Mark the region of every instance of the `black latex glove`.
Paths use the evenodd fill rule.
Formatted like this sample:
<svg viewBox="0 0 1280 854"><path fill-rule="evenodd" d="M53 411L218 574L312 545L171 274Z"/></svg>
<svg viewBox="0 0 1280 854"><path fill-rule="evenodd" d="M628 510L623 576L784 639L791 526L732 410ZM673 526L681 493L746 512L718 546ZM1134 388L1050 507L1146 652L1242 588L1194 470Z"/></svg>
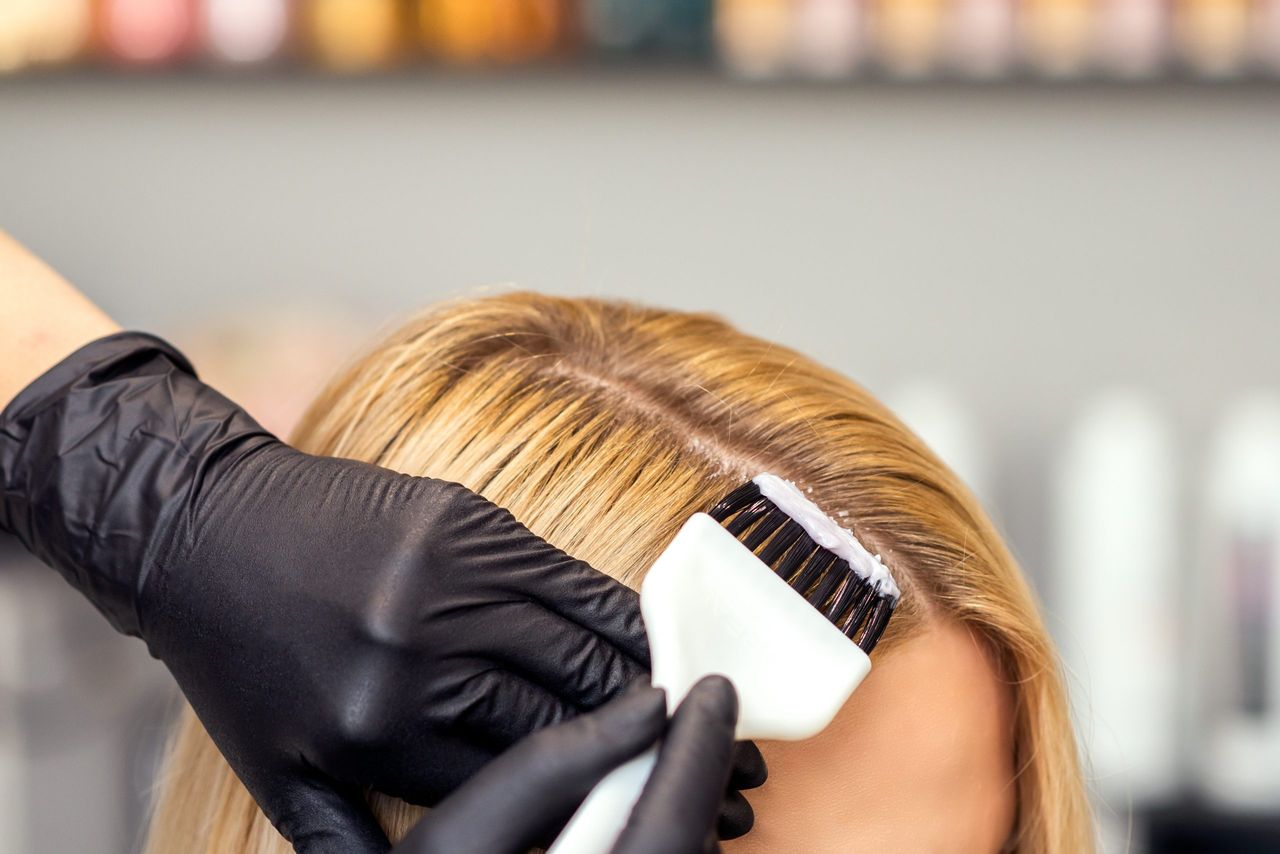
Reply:
<svg viewBox="0 0 1280 854"><path fill-rule="evenodd" d="M643 751L662 735L665 724L665 700L662 690L647 688L632 692L595 712L535 734L494 761L428 815L395 848L393 854L519 854L555 835L598 781L615 768ZM658 762L622 834L613 849L613 854L700 854L717 849L714 828L719 803L731 769L738 698L730 682L722 677L708 677L697 683L676 711L660 748Z"/></svg>
<svg viewBox="0 0 1280 854"><path fill-rule="evenodd" d="M20 394L0 419L0 524L83 591L121 631L141 636L168 667L220 749L275 825L305 852L383 852L390 846L363 800L364 785L418 803L433 804L519 737L606 701L646 674L647 648L635 593L537 538L502 509L457 484L399 474L363 463L305 455L283 444L219 394L198 381L184 358L160 340L124 333L89 344Z"/></svg>
<svg viewBox="0 0 1280 854"><path fill-rule="evenodd" d="M28 386L0 415L0 529L11 532L79 589L123 632L141 636L172 673L216 743L274 824L304 852L383 852L389 846L361 797L367 785L422 805L435 803L508 745L534 730L609 700L646 671L647 649L635 593L538 539L505 511L455 483L405 476L363 463L304 455L279 442L231 402L198 381L184 357L150 335L123 333L93 342ZM741 795L732 790L725 801L725 835L745 834L753 818ZM765 772L754 747L741 746L739 782L759 784Z"/></svg>

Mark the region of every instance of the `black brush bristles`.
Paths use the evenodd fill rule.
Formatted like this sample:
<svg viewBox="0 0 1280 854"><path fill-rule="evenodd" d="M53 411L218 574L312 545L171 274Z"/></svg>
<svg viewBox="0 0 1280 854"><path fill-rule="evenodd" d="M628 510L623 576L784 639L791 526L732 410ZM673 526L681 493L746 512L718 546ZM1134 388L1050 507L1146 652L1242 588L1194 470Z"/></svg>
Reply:
<svg viewBox="0 0 1280 854"><path fill-rule="evenodd" d="M894 599L880 592L854 571L847 561L814 542L802 526L766 497L754 481L738 487L708 512L723 526L865 652L870 653L883 634L896 603Z"/></svg>

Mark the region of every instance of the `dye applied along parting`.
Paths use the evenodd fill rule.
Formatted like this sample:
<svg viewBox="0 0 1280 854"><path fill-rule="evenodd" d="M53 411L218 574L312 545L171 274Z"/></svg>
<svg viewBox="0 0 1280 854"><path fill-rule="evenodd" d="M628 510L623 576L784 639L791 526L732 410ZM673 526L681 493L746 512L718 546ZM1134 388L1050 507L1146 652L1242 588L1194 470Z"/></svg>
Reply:
<svg viewBox="0 0 1280 854"><path fill-rule="evenodd" d="M857 575L871 584L875 589L896 601L900 595L899 589L878 555L874 555L862 545L852 533L823 512L793 483L777 476L765 473L753 478L753 483L759 488L761 495L802 527L807 535L818 545L846 561Z"/></svg>

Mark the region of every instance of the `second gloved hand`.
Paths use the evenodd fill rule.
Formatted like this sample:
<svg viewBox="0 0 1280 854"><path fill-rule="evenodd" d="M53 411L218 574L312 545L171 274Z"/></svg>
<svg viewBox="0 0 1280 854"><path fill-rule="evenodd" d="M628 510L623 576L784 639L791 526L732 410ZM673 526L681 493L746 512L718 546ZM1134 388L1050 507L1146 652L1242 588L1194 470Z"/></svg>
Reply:
<svg viewBox="0 0 1280 854"><path fill-rule="evenodd" d="M729 680L714 675L696 683L666 726L664 692L651 688L637 690L597 711L559 726L541 731L501 756L424 818L394 850L392 854L518 854L553 837L595 785L613 769L647 749L665 731L656 766L612 854L702 854L716 849L714 826L721 798L733 764L733 735L737 717L737 696Z"/></svg>

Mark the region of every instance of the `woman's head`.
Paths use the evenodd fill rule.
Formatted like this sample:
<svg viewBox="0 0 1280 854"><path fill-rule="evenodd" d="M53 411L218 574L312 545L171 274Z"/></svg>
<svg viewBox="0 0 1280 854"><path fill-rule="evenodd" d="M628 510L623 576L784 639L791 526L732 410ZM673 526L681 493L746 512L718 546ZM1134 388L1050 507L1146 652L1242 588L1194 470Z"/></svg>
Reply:
<svg viewBox="0 0 1280 854"><path fill-rule="evenodd" d="M818 505L840 518L891 568L904 595L875 656L873 672L827 732L806 743L764 745L772 780L752 796L759 822L741 850L975 850L1078 851L1089 847L1088 821L1056 658L1024 580L993 527L966 489L901 423L856 384L792 351L746 335L714 318L598 301L516 294L444 305L413 320L343 374L315 403L295 439L304 451L366 460L398 470L459 481L508 508L540 536L634 587L684 521L760 471L772 471L804 486ZM176 744L157 811L152 850L185 833L184 851L286 851L189 714ZM377 798L394 838L413 815L408 808Z"/></svg>

